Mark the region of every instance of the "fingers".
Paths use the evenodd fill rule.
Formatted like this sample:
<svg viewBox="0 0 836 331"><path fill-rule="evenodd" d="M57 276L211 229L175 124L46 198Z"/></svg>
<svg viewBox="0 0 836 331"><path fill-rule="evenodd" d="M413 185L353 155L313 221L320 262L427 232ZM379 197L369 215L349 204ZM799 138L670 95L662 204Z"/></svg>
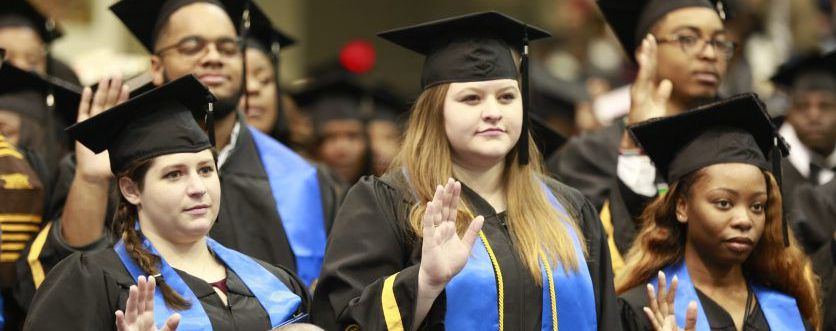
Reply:
<svg viewBox="0 0 836 331"><path fill-rule="evenodd" d="M673 86L671 81L667 79L663 79L656 90L655 97L657 103L662 104L666 104L672 92Z"/></svg>
<svg viewBox="0 0 836 331"><path fill-rule="evenodd" d="M656 63L655 59L656 55L656 45L655 38L649 34L642 40L639 54L635 57L639 65L639 71L635 82L636 88L643 89L648 87L648 85L652 83L656 73Z"/></svg>
<svg viewBox="0 0 836 331"><path fill-rule="evenodd" d="M643 311L644 311L646 316L650 322L654 330L658 331L662 330L660 323L656 318L654 314L655 313L651 311L651 309L647 307L643 307Z"/></svg>
<svg viewBox="0 0 836 331"><path fill-rule="evenodd" d="M666 297L667 283L665 273L659 270L658 277L658 288L657 299L656 299L659 304L659 312L664 316L668 315L669 311L666 302Z"/></svg>
<svg viewBox="0 0 836 331"><path fill-rule="evenodd" d="M666 303L670 312L671 312L675 311L673 310L677 286L678 286L678 279L675 275L671 281L671 283L670 288L667 290Z"/></svg>
<svg viewBox="0 0 836 331"><path fill-rule="evenodd" d="M451 206L451 212L449 216L449 220L455 222L457 218L458 206L460 201L461 187L461 182L455 181L453 188Z"/></svg>
<svg viewBox="0 0 836 331"><path fill-rule="evenodd" d="M110 80L106 77L104 77L99 81L97 89L94 93L91 106L90 104L90 116L94 116L96 113L100 112L103 105L105 103L107 91L110 87Z"/></svg>
<svg viewBox="0 0 836 331"><path fill-rule="evenodd" d="M128 100L130 93L128 86L123 84L117 101L116 103L117 105L122 103Z"/></svg>
<svg viewBox="0 0 836 331"><path fill-rule="evenodd" d="M129 328L125 320L124 314L121 310L117 310L115 313L115 318L116 322L117 330L121 331L125 331Z"/></svg>
<svg viewBox="0 0 836 331"><path fill-rule="evenodd" d="M136 285L132 285L129 289L129 295L126 304L125 314L125 318L127 323L133 323L136 319L138 314L137 307L137 303L138 289Z"/></svg>
<svg viewBox="0 0 836 331"><path fill-rule="evenodd" d="M480 215L473 219L467 229L462 238L463 242L469 251L472 247L482 227L484 221L484 217Z"/></svg>
<svg viewBox="0 0 836 331"><path fill-rule="evenodd" d="M661 322L664 318L660 311L659 306L655 292L655 290L652 284L647 284L647 290L648 300L650 304L650 308L656 319L657 319Z"/></svg>
<svg viewBox="0 0 836 331"><path fill-rule="evenodd" d="M145 297L146 299L146 312L150 311L152 314L154 311L154 296L156 284L154 276L149 276L147 280Z"/></svg>
<svg viewBox="0 0 836 331"><path fill-rule="evenodd" d="M165 324L161 330L159 331L175 331L177 328L181 319L181 315L178 313L174 313L166 320Z"/></svg>
<svg viewBox="0 0 836 331"><path fill-rule="evenodd" d="M108 109L114 106L120 95L122 88L122 79L120 74L115 74L111 79L110 83L106 92L107 93L104 100L104 108Z"/></svg>
<svg viewBox="0 0 836 331"><path fill-rule="evenodd" d="M147 283L145 276L139 276L137 284L138 289L137 308L138 314L142 314L146 312L146 305L147 297L146 299L147 289L146 291Z"/></svg>
<svg viewBox="0 0 836 331"><path fill-rule="evenodd" d="M686 312L685 331L689 331L696 330L697 310L697 304L695 301L691 301L688 305Z"/></svg>
<svg viewBox="0 0 836 331"><path fill-rule="evenodd" d="M89 118L90 106L90 102L92 98L92 91L89 87L85 87L83 90L80 103L78 109L77 122L80 122Z"/></svg>
<svg viewBox="0 0 836 331"><path fill-rule="evenodd" d="M444 186L441 198L442 198L441 219L443 221L448 221L451 210L450 210L452 199L452 193L454 182L452 178L448 178L447 182Z"/></svg>

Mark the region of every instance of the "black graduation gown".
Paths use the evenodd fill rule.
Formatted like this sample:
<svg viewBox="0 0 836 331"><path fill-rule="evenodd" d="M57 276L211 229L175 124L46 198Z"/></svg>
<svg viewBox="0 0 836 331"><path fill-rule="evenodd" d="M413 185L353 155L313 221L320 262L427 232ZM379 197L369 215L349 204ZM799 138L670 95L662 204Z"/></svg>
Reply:
<svg viewBox="0 0 836 331"><path fill-rule="evenodd" d="M621 311L622 324L625 331L652 331L653 329L643 310L643 307L649 307L649 303L645 286L641 285L631 289L619 296L618 301ZM717 303L698 289L696 289L697 295L699 299L698 309L703 310L710 325L710 330L723 331L737 331L733 319L729 313ZM771 330L764 314L756 299L753 302L754 306L743 328L744 331L767 331ZM805 326L807 330L814 330L805 320Z"/></svg>
<svg viewBox="0 0 836 331"><path fill-rule="evenodd" d="M114 250L106 249L88 253L75 253L57 265L48 276L35 296L26 321L24 330L116 330L114 314L116 310L124 310L130 286L136 283ZM228 306L225 306L210 284L182 271L176 270L199 300L210 320L214 330L270 330L270 322L267 313L240 278L227 268ZM289 289L302 298L302 303L295 315L308 313L309 301L306 289L298 279L287 270L257 261L285 284Z"/></svg>
<svg viewBox="0 0 836 331"><path fill-rule="evenodd" d="M382 299L384 283L388 277L397 273L393 285L394 297L400 312L404 328L409 330L414 322L421 243L408 229L408 212L414 201L401 174L388 174L381 178L364 176L349 192L335 222L334 231L340 235L330 237L319 283L315 291L312 312L314 323L328 330L341 330L356 324L361 330L387 330ZM517 256L504 223L505 213L498 214L475 193L463 186L463 197L486 219L482 229L489 241L500 266L505 283L505 325L508 330L539 330L541 318L542 288L537 285ZM592 205L578 191L550 179L547 184L577 222L586 240L589 253L586 263L593 281L599 330L620 330L609 253L600 222ZM442 291L421 326L425 330L444 330L445 295Z"/></svg>
<svg viewBox="0 0 836 331"><path fill-rule="evenodd" d="M625 127L624 122L619 118L611 125L573 138L558 152L552 155L547 161L546 165L549 172L565 184L578 190L591 201L596 209L600 211L608 197L612 179L617 177L617 167L618 149Z"/></svg>
<svg viewBox="0 0 836 331"><path fill-rule="evenodd" d="M235 147L220 170L221 186L223 196L219 213L218 220L209 235L225 246L239 251L250 256L273 264L282 265L294 271L296 270L296 261L286 234L271 191L269 179L257 150L255 143L242 115L238 115L240 130ZM336 185L319 167L317 172L322 204L326 234L330 229L340 201L335 189Z"/></svg>
<svg viewBox="0 0 836 331"><path fill-rule="evenodd" d="M209 234L225 246L274 265L281 265L295 272L295 260L279 217L266 174L250 133L242 116L237 116L241 126L237 143L226 162L220 169L222 193L222 202L217 222ZM35 239L25 250L17 264L18 284L14 291L16 300L24 310L28 307L37 288L36 279L43 279L38 272L32 272L33 265L25 258L32 252L45 276L60 261L77 251L87 252L108 247L114 242L107 232L98 240L84 247L69 247L60 236L61 216L75 172L76 162L72 154L62 160L51 200L46 210L44 219L51 222L49 228L42 231L42 240ZM317 171L324 215L325 229L329 231L341 199L335 192L335 185L323 168L319 167ZM109 229L118 199L118 191L112 182L105 218L105 229Z"/></svg>

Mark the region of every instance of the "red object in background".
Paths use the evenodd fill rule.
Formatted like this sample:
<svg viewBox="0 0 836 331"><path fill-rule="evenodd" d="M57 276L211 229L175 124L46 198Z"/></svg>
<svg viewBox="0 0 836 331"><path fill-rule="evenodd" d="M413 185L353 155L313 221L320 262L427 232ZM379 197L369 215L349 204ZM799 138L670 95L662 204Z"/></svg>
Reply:
<svg viewBox="0 0 836 331"><path fill-rule="evenodd" d="M340 52L339 59L342 66L352 73L364 73L372 69L375 63L376 57L376 52L371 42L357 39L350 42L345 45Z"/></svg>

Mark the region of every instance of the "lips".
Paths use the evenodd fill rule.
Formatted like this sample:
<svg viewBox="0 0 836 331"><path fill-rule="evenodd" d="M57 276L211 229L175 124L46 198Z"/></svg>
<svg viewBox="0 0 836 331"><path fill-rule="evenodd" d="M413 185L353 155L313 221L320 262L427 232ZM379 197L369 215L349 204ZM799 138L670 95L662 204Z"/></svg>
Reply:
<svg viewBox="0 0 836 331"><path fill-rule="evenodd" d="M210 206L206 204L201 204L193 206L192 206L188 208L184 209L184 212L191 215L202 215L208 212Z"/></svg>
<svg viewBox="0 0 836 331"><path fill-rule="evenodd" d="M754 241L749 238L743 237L736 237L729 239L725 240L724 243L729 249L736 253L745 253L751 251L754 245Z"/></svg>
<svg viewBox="0 0 836 331"><path fill-rule="evenodd" d="M248 108L247 109L245 113L248 117L258 117L264 114L264 109L260 107L252 107L252 106Z"/></svg>
<svg viewBox="0 0 836 331"><path fill-rule="evenodd" d="M719 76L716 72L710 71L696 71L692 73L692 77L696 80L701 83L715 85L719 84Z"/></svg>
<svg viewBox="0 0 836 331"><path fill-rule="evenodd" d="M505 130L504 130L500 128L489 128L477 131L477 135L483 135L492 136L499 135L505 133Z"/></svg>
<svg viewBox="0 0 836 331"><path fill-rule="evenodd" d="M204 84L208 86L215 86L220 85L225 83L230 79L225 75L211 73L213 74L202 74L198 76L198 79Z"/></svg>

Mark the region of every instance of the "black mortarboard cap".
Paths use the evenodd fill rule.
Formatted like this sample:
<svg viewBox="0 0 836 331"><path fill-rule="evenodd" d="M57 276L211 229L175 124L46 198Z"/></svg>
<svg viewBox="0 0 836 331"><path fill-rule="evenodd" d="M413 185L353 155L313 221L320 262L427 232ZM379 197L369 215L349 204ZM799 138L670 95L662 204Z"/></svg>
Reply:
<svg viewBox="0 0 836 331"><path fill-rule="evenodd" d="M671 183L694 171L714 164L731 163L741 163L753 165L765 170L771 171L780 185L782 181L781 158L789 154L789 147L777 131L762 102L751 92L713 103L669 117L653 119L628 127L629 132L653 162L659 172ZM786 217L783 221L784 241L785 245L789 244Z"/></svg>
<svg viewBox="0 0 836 331"><path fill-rule="evenodd" d="M117 16L150 53L154 53L154 46L160 30L172 14L184 6L199 2L215 4L222 8L226 11L237 30L240 28L245 2L238 0L122 0L110 6L110 10Z"/></svg>
<svg viewBox="0 0 836 331"><path fill-rule="evenodd" d="M597 0L597 4L605 19L612 29L630 59L635 62L635 51L640 45L642 40L650 31L656 22L672 11L690 7L703 7L717 10L720 17L724 19L725 15L723 2L718 0Z"/></svg>
<svg viewBox="0 0 836 331"><path fill-rule="evenodd" d="M0 27L15 26L27 26L35 30L41 38L47 44L62 36L62 31L58 28L53 20L40 12L26 0L5 0L0 8Z"/></svg>
<svg viewBox="0 0 836 331"><path fill-rule="evenodd" d="M813 53L800 56L793 58L781 65L774 75L771 77L771 81L785 88L793 88L800 87L805 90L805 87L796 85L810 85L802 79L811 76L823 76L826 78L817 80L825 84L819 88L836 91L836 58L836 50L825 54Z"/></svg>
<svg viewBox="0 0 836 331"><path fill-rule="evenodd" d="M518 79L521 83L521 89L523 101L523 126L517 148L519 152L518 162L524 165L528 163L528 139L523 138L528 134L529 119L528 114L529 105L528 86L528 41L549 37L550 33L498 12L481 12L457 17L449 18L384 32L377 34L382 38L406 48L426 56L422 72L421 87L424 89L442 83L483 81L499 79ZM512 49L521 53L519 70L512 54Z"/></svg>
<svg viewBox="0 0 836 331"><path fill-rule="evenodd" d="M377 34L382 38L406 48L426 56L423 71L421 85L422 89L441 83L482 81L497 79L519 79L518 68L512 56L511 49L522 52L526 36L528 41L549 37L549 33L508 16L497 12L483 12L450 18L384 32Z"/></svg>
<svg viewBox="0 0 836 331"><path fill-rule="evenodd" d="M259 6L256 5L255 2L250 2L249 6L251 23L248 32L247 47L252 47L259 48L267 54L273 56L278 56L278 52L296 43L295 39L277 28Z"/></svg>
<svg viewBox="0 0 836 331"><path fill-rule="evenodd" d="M197 152L211 147L210 139L194 119L205 113L209 102L214 102L216 97L192 75L187 75L147 92L86 120L67 128L67 134L97 154L108 150L112 173L118 174L134 162L148 159L165 154Z"/></svg>
<svg viewBox="0 0 836 331"><path fill-rule="evenodd" d="M60 118L68 125L75 123L79 104L81 99L81 87L57 78L21 69L5 61L0 68L0 109L11 111L37 119L45 119L49 109L49 96L51 95L55 111L59 112Z"/></svg>

